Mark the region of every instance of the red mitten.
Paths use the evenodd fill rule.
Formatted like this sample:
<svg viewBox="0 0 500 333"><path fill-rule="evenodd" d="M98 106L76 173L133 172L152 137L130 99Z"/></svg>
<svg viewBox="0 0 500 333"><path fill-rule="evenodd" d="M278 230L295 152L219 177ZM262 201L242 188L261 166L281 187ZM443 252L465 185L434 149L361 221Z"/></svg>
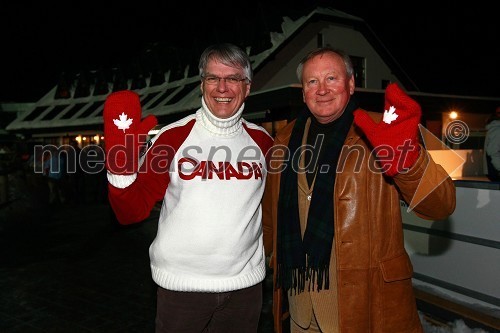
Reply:
<svg viewBox="0 0 500 333"><path fill-rule="evenodd" d="M419 104L408 96L396 83L392 83L386 88L385 95L385 106L383 118L377 125L367 113L361 110L354 111L354 121L363 131L374 148L377 158L383 171L387 175L392 177L397 174L408 170L415 162L418 159L420 147L418 143L418 127L421 116L421 109Z"/></svg>
<svg viewBox="0 0 500 333"><path fill-rule="evenodd" d="M104 122L105 145L106 157L106 167L109 172L120 175L127 175L135 173L138 169L140 150L147 141L147 132L157 124L156 116L150 115L141 120L141 108L139 95L134 92L127 90L111 93L105 101L103 114Z"/></svg>

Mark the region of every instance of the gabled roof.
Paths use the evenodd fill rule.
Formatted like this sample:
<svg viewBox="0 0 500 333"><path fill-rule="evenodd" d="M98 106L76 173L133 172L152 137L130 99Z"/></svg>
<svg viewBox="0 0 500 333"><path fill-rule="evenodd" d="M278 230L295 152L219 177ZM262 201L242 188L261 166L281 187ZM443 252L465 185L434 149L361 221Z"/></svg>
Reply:
<svg viewBox="0 0 500 333"><path fill-rule="evenodd" d="M103 122L102 116L103 110L103 105L107 95L88 96L75 98L72 90L70 97L66 99L56 99L55 95L58 87L56 86L37 102L31 110L21 115L6 127L9 131L37 133L68 132L88 129L101 130ZM411 80L383 45L363 19L334 9L319 7L310 13L295 20L285 16L281 25L282 32L270 32L271 47L255 55L251 53L252 45L247 46L247 50L250 55L254 70L254 78L259 76L259 71L278 51L283 49L299 32L306 28L308 24L323 20L338 24L345 25L362 33L389 66L407 90L418 90ZM159 85L150 86L151 78L146 78L146 87L135 90L140 96L144 115L153 114L161 119L192 112L201 106L201 95L199 87L200 82L196 68L190 68L187 64L183 77L170 80L172 74L169 70L165 75L165 82ZM256 89L252 86L253 92L250 96L264 92ZM294 82L283 82L282 86L290 86ZM126 83L131 88L131 78ZM96 87L92 86L90 92Z"/></svg>

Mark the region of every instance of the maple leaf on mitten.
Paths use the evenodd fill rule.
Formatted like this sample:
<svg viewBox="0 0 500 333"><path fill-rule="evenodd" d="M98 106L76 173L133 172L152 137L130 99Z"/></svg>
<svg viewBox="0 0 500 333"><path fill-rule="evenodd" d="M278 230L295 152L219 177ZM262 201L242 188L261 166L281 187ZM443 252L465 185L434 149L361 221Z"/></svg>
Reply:
<svg viewBox="0 0 500 333"><path fill-rule="evenodd" d="M121 129L125 132L126 129L130 128L130 124L131 125L133 120L132 119L128 119L128 117L123 111L121 115L119 115L119 119L113 119L114 124L119 128L117 129Z"/></svg>
<svg viewBox="0 0 500 333"><path fill-rule="evenodd" d="M383 171L387 176L394 176L399 173L407 171L417 161L420 151L420 147L418 143L418 126L420 122L421 114L421 109L419 104L405 93L396 83L392 83L387 86L385 93L384 111L383 120L376 124L369 115L364 110L356 110L354 113L354 123L362 129L374 149L375 155Z"/></svg>
<svg viewBox="0 0 500 333"><path fill-rule="evenodd" d="M147 138L147 134L157 123L156 117L152 115L147 116L141 122L141 116L142 112L140 102L139 95L134 92L127 90L111 93L105 101L103 117L104 121L106 164L107 170L113 174L126 175L135 173L138 169L140 149L146 142Z"/></svg>

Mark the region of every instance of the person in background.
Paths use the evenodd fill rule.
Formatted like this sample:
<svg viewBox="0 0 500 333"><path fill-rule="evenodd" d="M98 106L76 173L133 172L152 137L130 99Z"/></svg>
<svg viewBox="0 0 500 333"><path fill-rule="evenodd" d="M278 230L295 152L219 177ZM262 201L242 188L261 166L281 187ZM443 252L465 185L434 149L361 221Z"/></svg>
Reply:
<svg viewBox="0 0 500 333"><path fill-rule="evenodd" d="M81 148L76 140L70 140L69 145L65 146L67 154L67 163L66 186L65 186L68 197L68 201L74 204L80 204L84 203L83 197L84 199L85 191L83 186L84 178L82 168L81 157L82 159Z"/></svg>
<svg viewBox="0 0 500 333"><path fill-rule="evenodd" d="M51 145L47 145L47 150L44 152L43 173L46 177L49 191L49 205L53 206L57 204L61 204L66 202L66 195L64 189L63 183L66 172L66 152Z"/></svg>
<svg viewBox="0 0 500 333"><path fill-rule="evenodd" d="M412 285L412 265L404 247L400 200L405 201L418 216L428 219L444 219L455 210L455 187L450 177L440 165L435 164L418 139L418 130L421 114L420 106L395 83L389 84L385 92L385 114L360 110L354 98L355 88L353 69L349 56L340 50L324 47L315 50L306 55L297 67L297 75L302 85L303 99L307 107L291 122L275 135L275 145L271 151L266 189L264 196L264 236L266 251L273 269L275 285L273 308L275 332L282 332L285 318L290 318L290 331L295 332L393 332L422 333Z"/></svg>
<svg viewBox="0 0 500 333"><path fill-rule="evenodd" d="M120 224L137 223L147 218L155 204L163 199L157 234L149 249L152 278L158 284L157 297L156 332L256 332L262 307L262 283L266 274L265 256L263 243L261 202L267 174L265 155L273 143L272 137L262 128L243 119L244 103L250 92L252 77L251 63L247 54L237 46L223 43L206 47L199 60L201 106L195 113L164 127L149 141L139 160L138 155L149 130L156 125L156 118L150 115L141 120L139 95L129 91L114 92L105 100L104 113L106 163L109 186L109 200Z"/></svg>
<svg viewBox="0 0 500 333"><path fill-rule="evenodd" d="M11 162L12 158L10 156L14 156L11 151L7 145L3 144L4 145L0 145L0 209L4 205L9 201L8 184L8 174L11 172L13 163Z"/></svg>
<svg viewBox="0 0 500 333"><path fill-rule="evenodd" d="M486 127L486 135L484 147L484 151L486 160L487 170L487 177L492 181L500 181L500 106L497 106L494 114L492 114L488 120Z"/></svg>

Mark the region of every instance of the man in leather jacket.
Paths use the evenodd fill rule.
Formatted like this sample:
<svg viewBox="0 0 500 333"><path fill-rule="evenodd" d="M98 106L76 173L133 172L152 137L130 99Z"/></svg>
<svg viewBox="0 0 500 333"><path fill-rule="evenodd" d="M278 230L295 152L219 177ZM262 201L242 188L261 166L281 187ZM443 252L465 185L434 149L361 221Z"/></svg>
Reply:
<svg viewBox="0 0 500 333"><path fill-rule="evenodd" d="M274 274L273 308L275 332L281 332L285 320L290 320L290 332L423 333L417 310L412 284L412 265L404 246L400 200L406 201L418 216L427 219L444 219L453 213L455 206L455 186L444 169L433 161L417 137L421 114L420 106L394 82L385 89L385 114L366 111L358 108L354 98L354 78L352 64L348 56L340 50L325 47L312 51L299 63L297 75L302 84L303 98L307 108L294 120L276 134L270 163L264 200L264 242Z"/></svg>

